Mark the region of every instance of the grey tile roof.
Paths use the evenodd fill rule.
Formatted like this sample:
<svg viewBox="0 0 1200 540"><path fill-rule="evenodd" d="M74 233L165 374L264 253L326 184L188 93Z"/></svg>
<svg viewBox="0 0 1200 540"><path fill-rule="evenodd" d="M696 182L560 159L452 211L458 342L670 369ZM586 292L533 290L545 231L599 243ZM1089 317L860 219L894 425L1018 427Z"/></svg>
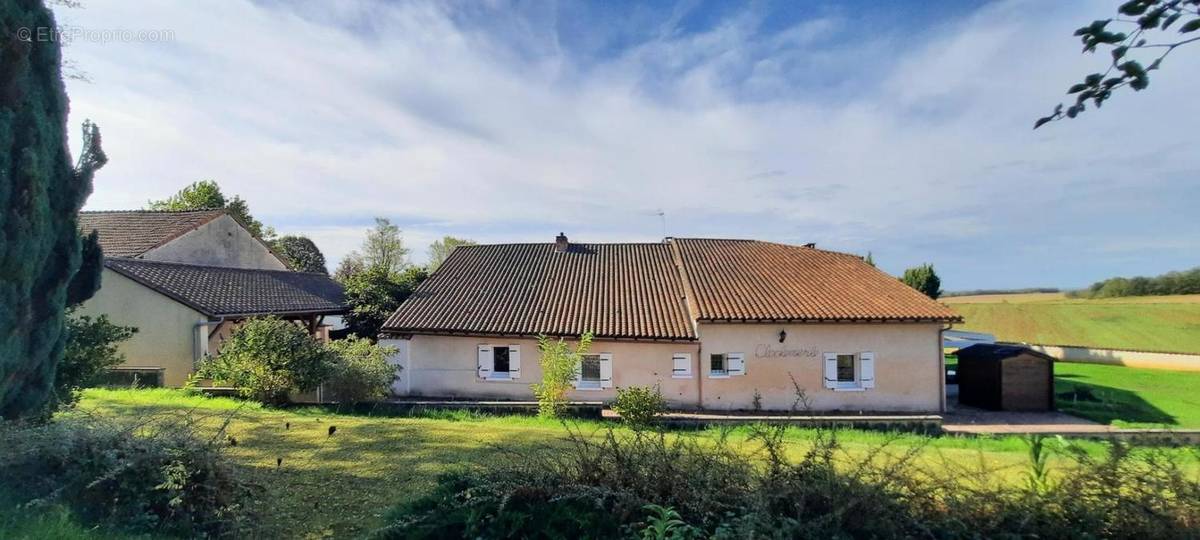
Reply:
<svg viewBox="0 0 1200 540"><path fill-rule="evenodd" d="M105 255L111 257L137 257L178 237L224 214L225 210L216 209L212 210L180 211L112 211L80 212L79 217L80 230L86 235L95 229L98 233L100 245Z"/></svg>
<svg viewBox="0 0 1200 540"><path fill-rule="evenodd" d="M339 284L324 274L269 270L229 268L158 262L124 258L106 258L105 267L189 306L209 316L268 314L286 315L305 314L332 314L346 312L343 289Z"/></svg>

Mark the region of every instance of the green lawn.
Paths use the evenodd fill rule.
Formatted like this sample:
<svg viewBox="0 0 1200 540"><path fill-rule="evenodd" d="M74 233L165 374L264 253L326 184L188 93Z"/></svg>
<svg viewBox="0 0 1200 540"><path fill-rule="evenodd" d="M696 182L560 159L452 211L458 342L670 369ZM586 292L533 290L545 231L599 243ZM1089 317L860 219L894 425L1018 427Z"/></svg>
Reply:
<svg viewBox="0 0 1200 540"><path fill-rule="evenodd" d="M255 501L264 537L354 537L380 526L385 512L396 503L419 497L432 488L438 474L454 467L482 466L510 456L503 449L534 449L560 444L567 430L561 423L524 417L490 417L457 413L425 418L334 415L319 409L272 410L228 398L206 398L172 390L88 390L78 414L115 415L128 418L156 414L193 414L214 428L232 415L228 433L238 441L229 451L263 492ZM854 462L883 445L897 454L921 445L920 462L932 471L986 470L985 477L1020 482L1026 466L1026 444L1019 438L964 438L890 434L847 430L839 433L847 462ZM796 428L789 434L794 452L803 452L815 432ZM737 428L727 435L750 453L758 446L748 441L748 428ZM591 421L572 424L586 434L598 434L612 424ZM677 432L672 436L716 438L718 431ZM1097 453L1102 447L1096 443L1083 443ZM337 426L336 435L328 436L329 426Z"/></svg>
<svg viewBox="0 0 1200 540"><path fill-rule="evenodd" d="M1056 388L1059 410L1104 423L1127 427L1155 427L1200 429L1200 372L1187 372L1133 368L1118 366L1059 362L1055 364Z"/></svg>
<svg viewBox="0 0 1200 540"><path fill-rule="evenodd" d="M1000 340L1036 343L1200 353L1200 296L1142 297L1096 300L1067 299L1057 295L1019 295L1009 298L1002 295L988 301L990 297L969 297L944 299L966 319L957 329L992 333Z"/></svg>

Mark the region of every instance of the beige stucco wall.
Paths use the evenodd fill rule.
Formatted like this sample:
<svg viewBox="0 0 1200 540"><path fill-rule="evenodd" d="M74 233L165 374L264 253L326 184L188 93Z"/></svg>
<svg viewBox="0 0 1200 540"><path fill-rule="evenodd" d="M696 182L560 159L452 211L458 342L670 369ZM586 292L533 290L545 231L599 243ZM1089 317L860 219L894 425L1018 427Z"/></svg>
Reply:
<svg viewBox="0 0 1200 540"><path fill-rule="evenodd" d="M169 386L181 386L192 371L196 350L196 323L208 320L204 315L106 268L102 275L102 286L95 296L79 307L76 314L95 316L104 313L114 323L138 328L138 332L129 340L121 344L119 350L127 359L121 367L165 368L164 383Z"/></svg>
<svg viewBox="0 0 1200 540"><path fill-rule="evenodd" d="M613 400L617 387L658 384L672 408L698 408L721 410L751 410L755 392L761 393L764 410L788 410L796 399L792 378L804 389L813 410L930 412L941 410L943 365L938 324L800 325L740 324L700 324L701 343L595 342L591 352L613 354L613 389L573 391L572 400ZM417 335L408 340L385 340L401 350L391 360L403 368L394 389L398 395L492 399L533 399L529 385L541 379L536 341L525 339ZM875 352L876 387L859 391L837 391L824 388L823 352L853 353ZM521 346L521 379L513 381L487 381L477 378L477 347L481 344ZM746 375L723 378L709 378L709 353L745 353ZM691 379L672 378L673 353L691 353L694 373ZM812 355L782 357L756 354L760 347L807 351ZM787 330L786 342L779 344L779 330Z"/></svg>
<svg viewBox="0 0 1200 540"><path fill-rule="evenodd" d="M236 221L228 215L223 215L167 243L144 254L143 258L149 260L226 267L277 270L287 270L286 265L275 256Z"/></svg>
<svg viewBox="0 0 1200 540"><path fill-rule="evenodd" d="M708 378L708 361L703 362L703 406L707 409L750 409L755 389L761 394L763 409L785 410L791 407L795 398L793 377L809 399L813 410L930 412L941 410L943 366L939 328L938 324L809 324L805 325L761 324L700 324L698 330L702 345L702 356L706 361L712 353L742 352L746 356L746 375L720 379ZM825 389L823 358L824 352L843 353L875 352L875 388L858 391ZM806 351L798 356L761 355L757 352L768 346L773 349ZM787 331L786 341L779 343L780 330Z"/></svg>
<svg viewBox="0 0 1200 540"><path fill-rule="evenodd" d="M392 360L403 368L394 389L401 395L436 397L465 397L485 399L534 399L529 385L541 379L537 341L530 339L436 336L418 336L411 337L406 346L398 340L384 340L385 344L396 346L402 350ZM572 391L570 399L584 401L607 401L614 398L617 388L631 385L648 386L659 384L663 395L673 407L695 407L698 401L695 379L673 379L673 353L692 353L694 363L698 346L694 343L671 343L596 341L591 348L591 353L609 353L613 355L613 388ZM477 349L480 344L505 345L519 345L521 358L521 379L509 381L485 381L477 377Z"/></svg>

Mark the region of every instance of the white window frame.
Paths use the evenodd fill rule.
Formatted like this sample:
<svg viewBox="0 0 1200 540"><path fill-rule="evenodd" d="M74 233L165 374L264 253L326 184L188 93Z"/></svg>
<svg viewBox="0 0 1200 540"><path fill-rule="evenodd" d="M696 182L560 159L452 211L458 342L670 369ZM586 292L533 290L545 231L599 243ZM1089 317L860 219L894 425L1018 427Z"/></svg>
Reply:
<svg viewBox="0 0 1200 540"><path fill-rule="evenodd" d="M677 379L689 379L693 378L692 369L692 357L691 353L674 353L672 357L672 378Z"/></svg>
<svg viewBox="0 0 1200 540"><path fill-rule="evenodd" d="M727 353L710 353L707 368L709 378L714 379L723 379L729 377L729 359ZM722 364L724 369L718 371L712 370L712 364L713 356L718 356L718 355L722 357Z"/></svg>
<svg viewBox="0 0 1200 540"><path fill-rule="evenodd" d="M852 392L865 391L875 387L875 354L871 352L859 352L855 353L843 352L826 352L823 356L824 361L823 374L826 388L835 391L847 391ZM837 371L840 358L847 356L853 357L854 381L842 381L838 379Z"/></svg>
<svg viewBox="0 0 1200 540"><path fill-rule="evenodd" d="M520 344L480 344L477 348L477 354L482 355L486 353L491 354L490 361L478 360L477 371L480 380L491 382L497 382L512 381L520 379ZM500 347L507 348L509 356L509 371L500 372L495 370L495 350ZM486 365L487 369L482 368Z"/></svg>
<svg viewBox="0 0 1200 540"><path fill-rule="evenodd" d="M612 359L613 357L611 353L590 353L581 355L580 361L576 366L576 372L575 389L583 391L597 391L612 388L613 386L612 377L613 366ZM585 381L582 377L582 362L589 358L596 358L599 363L599 376L597 380L593 381Z"/></svg>

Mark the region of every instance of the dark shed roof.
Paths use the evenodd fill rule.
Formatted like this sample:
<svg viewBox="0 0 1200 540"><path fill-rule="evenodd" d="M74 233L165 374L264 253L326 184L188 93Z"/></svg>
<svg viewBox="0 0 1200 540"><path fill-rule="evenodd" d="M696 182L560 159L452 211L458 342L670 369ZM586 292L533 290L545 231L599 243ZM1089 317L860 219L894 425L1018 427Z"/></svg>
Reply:
<svg viewBox="0 0 1200 540"><path fill-rule="evenodd" d="M955 354L959 359L967 358L972 360L997 361L1025 354L1040 357L1052 361L1056 360L1051 356L1024 346L1009 344L994 344L978 343L958 350Z"/></svg>
<svg viewBox="0 0 1200 540"><path fill-rule="evenodd" d="M124 258L106 258L105 267L210 316L274 314L278 315L329 314L343 313L347 310L343 290L339 284L324 274L269 270L229 268L158 262Z"/></svg>

